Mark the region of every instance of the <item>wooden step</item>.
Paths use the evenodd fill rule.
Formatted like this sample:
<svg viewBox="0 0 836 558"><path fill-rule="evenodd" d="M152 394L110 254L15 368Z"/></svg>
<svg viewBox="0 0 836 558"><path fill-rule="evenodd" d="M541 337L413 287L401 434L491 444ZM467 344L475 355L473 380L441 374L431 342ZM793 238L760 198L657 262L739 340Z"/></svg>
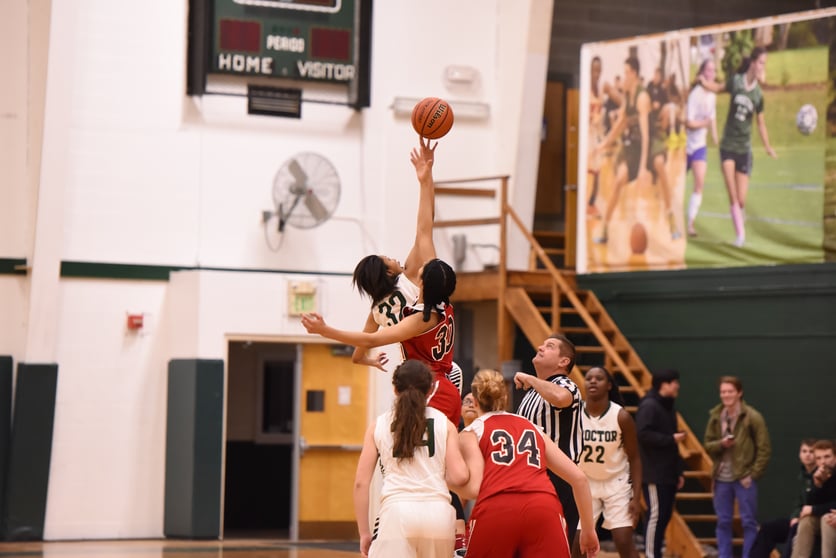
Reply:
<svg viewBox="0 0 836 558"><path fill-rule="evenodd" d="M544 252L548 255L565 255L566 251L565 249L561 248L543 248Z"/></svg>
<svg viewBox="0 0 836 558"><path fill-rule="evenodd" d="M714 495L710 492L677 492L676 496L676 500L696 501L707 500L712 500Z"/></svg>
<svg viewBox="0 0 836 558"><path fill-rule="evenodd" d="M716 522L717 518L716 514L680 514L681 518L686 521L697 522Z"/></svg>
<svg viewBox="0 0 836 558"><path fill-rule="evenodd" d="M694 470L688 470L683 473L685 478L711 478L712 474L712 471Z"/></svg>
<svg viewBox="0 0 836 558"><path fill-rule="evenodd" d="M543 230L539 231L533 231L532 234L537 240L545 240L552 241L565 240L565 232L557 231L552 231Z"/></svg>
<svg viewBox="0 0 836 558"><path fill-rule="evenodd" d="M592 330L590 328L583 326L565 326L560 328L560 332L566 334L592 334Z"/></svg>
<svg viewBox="0 0 836 558"><path fill-rule="evenodd" d="M576 346L575 349L576 354L602 354L606 352L605 348L601 346Z"/></svg>
<svg viewBox="0 0 836 558"><path fill-rule="evenodd" d="M568 314L579 314L578 310L573 307L565 307L561 308L561 312ZM592 310L587 308L587 312L591 315L595 316L596 315L600 315L601 311L596 309Z"/></svg>

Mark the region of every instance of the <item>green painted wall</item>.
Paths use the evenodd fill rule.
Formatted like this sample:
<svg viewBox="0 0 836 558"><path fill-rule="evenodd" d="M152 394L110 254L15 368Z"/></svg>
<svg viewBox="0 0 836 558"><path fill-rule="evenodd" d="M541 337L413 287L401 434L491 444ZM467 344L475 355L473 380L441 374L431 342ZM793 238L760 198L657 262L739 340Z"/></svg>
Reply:
<svg viewBox="0 0 836 558"><path fill-rule="evenodd" d="M702 438L709 408L719 403L717 381L721 375L737 375L744 382L744 399L765 414L773 444L772 459L760 491L760 519L767 519L788 514L794 502L799 440L805 437L836 437L836 264L819 264L655 272L579 275L579 288L593 290L650 369L677 368L682 374L682 388L677 406L695 433Z"/></svg>

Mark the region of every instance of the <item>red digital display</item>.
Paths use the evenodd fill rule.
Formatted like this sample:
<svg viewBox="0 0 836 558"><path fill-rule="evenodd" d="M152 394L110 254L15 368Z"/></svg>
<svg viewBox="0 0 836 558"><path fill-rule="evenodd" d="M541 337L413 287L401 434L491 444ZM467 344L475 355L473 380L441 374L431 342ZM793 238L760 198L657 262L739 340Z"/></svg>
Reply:
<svg viewBox="0 0 836 558"><path fill-rule="evenodd" d="M351 45L351 31L347 30L326 28L311 28L310 32L311 40L310 50L312 58L317 59L326 59L342 61L350 61Z"/></svg>
<svg viewBox="0 0 836 558"><path fill-rule="evenodd" d="M231 51L258 53L260 52L261 38L261 25L259 22L228 19L222 19L220 22L220 48L224 50Z"/></svg>

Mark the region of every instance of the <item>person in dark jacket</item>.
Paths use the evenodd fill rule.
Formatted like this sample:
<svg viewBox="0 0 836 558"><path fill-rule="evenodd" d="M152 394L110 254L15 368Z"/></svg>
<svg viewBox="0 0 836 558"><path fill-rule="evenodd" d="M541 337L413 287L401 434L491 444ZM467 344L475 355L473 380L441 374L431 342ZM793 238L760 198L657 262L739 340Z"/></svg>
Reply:
<svg viewBox="0 0 836 558"><path fill-rule="evenodd" d="M836 444L831 440L826 439L817 441L814 447L817 467L813 475L813 485L807 499L806 505L802 507L797 531L792 550L792 558L806 558L812 556L816 538L822 535L823 528L830 528L829 513L836 509L836 477L833 473L836 468ZM832 546L831 533L828 531L822 545L821 557L830 558L834 555Z"/></svg>
<svg viewBox="0 0 836 558"><path fill-rule="evenodd" d="M778 518L761 523L755 542L750 554L750 558L768 558L779 543L786 543L782 558L790 558L791 554L792 541L796 532L801 510L805 504L812 489L813 483L812 475L816 469L816 464L814 450L815 439L810 439L801 440L799 451L800 470L798 476L799 491L795 507L789 517Z"/></svg>
<svg viewBox="0 0 836 558"><path fill-rule="evenodd" d="M642 491L648 510L645 533L645 555L649 558L662 558L664 536L667 525L672 515L676 491L684 485L684 462L680 455L678 445L685 437L685 433L678 431L677 414L673 406L680 389L679 374L676 370L661 370L653 373L652 388L641 400L636 415L636 424L643 474Z"/></svg>

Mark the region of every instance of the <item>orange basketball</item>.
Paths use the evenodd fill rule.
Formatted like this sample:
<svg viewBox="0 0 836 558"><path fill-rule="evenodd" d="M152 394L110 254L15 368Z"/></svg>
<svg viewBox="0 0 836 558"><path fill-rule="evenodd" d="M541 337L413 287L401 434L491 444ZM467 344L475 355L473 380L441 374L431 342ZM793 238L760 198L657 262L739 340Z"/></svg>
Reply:
<svg viewBox="0 0 836 558"><path fill-rule="evenodd" d="M413 127L418 134L425 138L432 139L438 139L446 135L450 130L454 121L454 117L453 112L450 106L445 100L434 97L426 97L418 102L413 109L411 118Z"/></svg>
<svg viewBox="0 0 836 558"><path fill-rule="evenodd" d="M646 251L648 243L648 238L646 229L642 224L637 222L632 226L630 237L630 246L633 254L641 254Z"/></svg>

